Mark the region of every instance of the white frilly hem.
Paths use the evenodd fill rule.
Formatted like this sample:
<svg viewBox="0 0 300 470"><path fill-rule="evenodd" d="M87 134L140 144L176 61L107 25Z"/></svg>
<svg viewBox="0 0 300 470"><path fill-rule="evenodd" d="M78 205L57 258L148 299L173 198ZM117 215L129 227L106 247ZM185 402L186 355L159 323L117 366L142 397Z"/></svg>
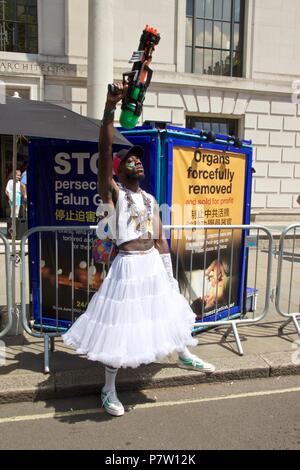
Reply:
<svg viewBox="0 0 300 470"><path fill-rule="evenodd" d="M136 368L143 364L146 365L158 361L165 359L168 356L173 353L179 353L183 351L186 346L195 346L198 344L197 340L193 339L191 335L189 343L185 342L180 346L175 347L173 346L166 347L158 352L154 353L150 356L144 357L114 357L112 355L101 353L96 354L91 352L86 351L80 348L80 343L76 343L75 339L69 337L63 338L66 345L74 348L77 354L85 356L88 360L100 362L113 368Z"/></svg>
<svg viewBox="0 0 300 470"><path fill-rule="evenodd" d="M115 368L137 367L142 364L147 364L162 359L175 352L182 352L186 346L197 346L197 340L191 336L192 326L195 320L195 315L185 298L176 290L172 287L158 252L155 250L149 254L141 256L135 256L117 257L113 263L108 275L100 289L92 298L85 313L80 316L67 333L62 336L64 343L74 348L78 354L85 355L90 361L98 361Z"/></svg>

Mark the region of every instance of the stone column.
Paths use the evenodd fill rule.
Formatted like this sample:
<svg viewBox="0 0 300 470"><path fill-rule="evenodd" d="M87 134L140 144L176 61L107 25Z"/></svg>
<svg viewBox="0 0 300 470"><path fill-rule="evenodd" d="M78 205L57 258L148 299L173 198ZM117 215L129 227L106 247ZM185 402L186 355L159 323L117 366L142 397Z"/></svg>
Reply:
<svg viewBox="0 0 300 470"><path fill-rule="evenodd" d="M113 81L113 43L114 39L113 34L113 0L89 0L89 17L88 40L88 74L87 97L87 116L100 119L102 117L107 91L107 85Z"/></svg>

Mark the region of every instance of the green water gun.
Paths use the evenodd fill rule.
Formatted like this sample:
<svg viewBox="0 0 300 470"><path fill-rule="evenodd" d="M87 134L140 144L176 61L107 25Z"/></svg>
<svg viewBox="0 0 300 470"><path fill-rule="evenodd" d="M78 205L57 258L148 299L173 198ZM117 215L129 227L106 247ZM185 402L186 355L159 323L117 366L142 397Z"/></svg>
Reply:
<svg viewBox="0 0 300 470"><path fill-rule="evenodd" d="M135 127L141 114L146 91L151 81L153 71L149 68L152 58L152 54L160 40L160 36L155 28L153 28L146 25L141 36L138 51L133 52L132 59L128 62L133 64L132 71L123 74L123 83L128 83L128 89L126 94L122 101L120 121L121 126L128 129L131 129Z"/></svg>

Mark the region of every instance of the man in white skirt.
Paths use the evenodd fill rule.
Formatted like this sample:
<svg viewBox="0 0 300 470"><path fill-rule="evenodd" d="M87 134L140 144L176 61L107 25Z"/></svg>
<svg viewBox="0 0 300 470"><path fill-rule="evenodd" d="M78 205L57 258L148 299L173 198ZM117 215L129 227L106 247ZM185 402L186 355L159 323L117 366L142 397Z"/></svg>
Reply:
<svg viewBox="0 0 300 470"><path fill-rule="evenodd" d="M180 293L177 282L174 278L168 244L164 237L158 207L154 197L140 188L140 183L145 177L142 163L143 149L137 146L122 150L118 153L119 165L117 172L120 184L116 184L113 178L113 169L112 146L114 130L113 124L116 105L126 93L126 86L115 84L115 93L108 92L100 134L99 151L99 168L98 179L100 196L106 207L115 212L116 227L110 227L112 237L119 250L101 287L91 300L86 311L78 319L63 337L66 344L75 348L78 353L86 355L88 359L105 363L105 384L101 392L102 405L108 413L114 416L124 415L124 407L117 397L115 383L117 372L120 367L137 367L163 358L174 352L178 352L178 366L207 373L215 372L215 367L190 353L186 346L195 346L198 342L190 335L195 316L187 301Z"/></svg>

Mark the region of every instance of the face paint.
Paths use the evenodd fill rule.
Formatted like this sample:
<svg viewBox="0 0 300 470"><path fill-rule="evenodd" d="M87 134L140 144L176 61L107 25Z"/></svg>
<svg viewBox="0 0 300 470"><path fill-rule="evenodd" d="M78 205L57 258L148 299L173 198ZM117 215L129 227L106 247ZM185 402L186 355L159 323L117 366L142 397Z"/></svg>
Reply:
<svg viewBox="0 0 300 470"><path fill-rule="evenodd" d="M127 163L126 163L125 167L127 168L125 169L132 170L135 168L135 163L133 162L129 162Z"/></svg>

